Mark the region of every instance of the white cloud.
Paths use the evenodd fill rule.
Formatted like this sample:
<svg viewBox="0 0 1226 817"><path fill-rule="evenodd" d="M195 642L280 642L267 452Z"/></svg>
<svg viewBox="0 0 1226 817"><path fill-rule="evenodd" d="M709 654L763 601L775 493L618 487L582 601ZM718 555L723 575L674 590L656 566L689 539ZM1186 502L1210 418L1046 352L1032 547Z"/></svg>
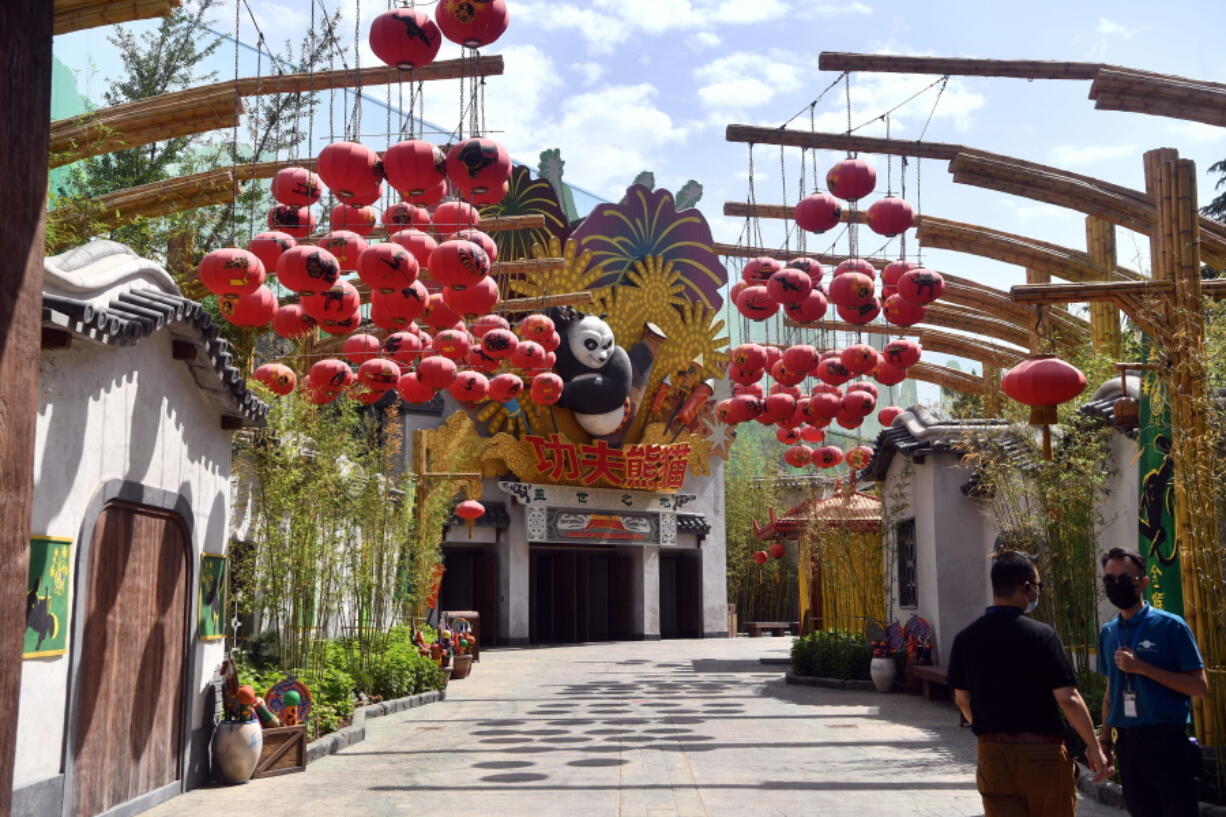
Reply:
<svg viewBox="0 0 1226 817"><path fill-rule="evenodd" d="M951 77L942 93L931 78L894 74L858 74L852 79L851 88L852 127L859 136L886 136L886 122L879 118L890 110L890 135L895 138L918 138L931 113L933 123L941 121L951 122L957 131L964 132L970 130L974 113L985 105L987 99L964 80ZM816 116L816 128L820 131L842 132L848 130L846 104L824 104L827 108ZM843 92L839 89L838 99L842 102ZM924 139L933 140L933 135L927 134Z"/></svg>
<svg viewBox="0 0 1226 817"><path fill-rule="evenodd" d="M844 4L834 4L820 3L807 10L808 15L824 18L829 18L849 16L866 16L874 13L871 7L859 2L852 2Z"/></svg>
<svg viewBox="0 0 1226 817"><path fill-rule="evenodd" d="M1104 17L1098 18L1097 33L1107 36L1119 36L1127 40L1144 29L1142 28L1128 28L1121 24Z"/></svg>
<svg viewBox="0 0 1226 817"><path fill-rule="evenodd" d="M560 5L548 2L535 3L520 2L513 7L518 22L548 31L575 29L582 35L590 52L597 55L608 55L613 53L616 47L627 40L632 27L621 17L603 13L594 9Z"/></svg>
<svg viewBox="0 0 1226 817"><path fill-rule="evenodd" d="M691 36L686 42L694 51L716 47L722 44L722 39L715 33L708 31L699 31Z"/></svg>
<svg viewBox="0 0 1226 817"><path fill-rule="evenodd" d="M515 143L521 136L529 138L540 128L542 112L547 103L552 104L555 91L563 86L563 82L551 57L536 46L510 46L500 51L505 59L505 73L497 84L487 91L485 99L487 121L501 132L495 138ZM426 113L430 116L429 104Z"/></svg>
<svg viewBox="0 0 1226 817"><path fill-rule="evenodd" d="M1055 164L1064 167L1090 164L1129 157L1139 157L1141 151L1134 145L1088 145L1082 146L1060 145L1052 149L1051 155Z"/></svg>
<svg viewBox="0 0 1226 817"><path fill-rule="evenodd" d="M789 4L783 0L717 0L717 2L698 3L700 7L704 7L710 19L718 23L739 24L753 23L782 18L790 12Z"/></svg>
<svg viewBox="0 0 1226 817"><path fill-rule="evenodd" d="M590 61L586 62L575 63L570 66L571 70L582 76L584 85L590 85L594 84L602 78L606 71L605 67L599 63Z"/></svg>
<svg viewBox="0 0 1226 817"><path fill-rule="evenodd" d="M1166 126L1168 131L1192 142L1200 144L1210 144L1221 140L1226 134L1226 129L1198 122L1185 122L1171 123Z"/></svg>
<svg viewBox="0 0 1226 817"><path fill-rule="evenodd" d="M785 54L770 55L747 52L736 52L718 58L694 70L699 100L709 112L711 122L725 122L743 117L743 111L768 104L781 94L785 95L796 91L801 87L800 62Z"/></svg>

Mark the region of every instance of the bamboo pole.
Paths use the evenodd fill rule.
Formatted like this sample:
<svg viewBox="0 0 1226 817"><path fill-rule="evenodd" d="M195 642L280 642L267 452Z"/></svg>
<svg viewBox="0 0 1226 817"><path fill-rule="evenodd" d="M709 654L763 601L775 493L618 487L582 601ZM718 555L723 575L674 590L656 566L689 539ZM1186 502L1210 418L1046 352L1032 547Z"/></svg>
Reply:
<svg viewBox="0 0 1226 817"><path fill-rule="evenodd" d="M985 364L983 370L984 389L983 394L983 408L986 417L996 417L1000 415L1002 410L1002 393L1000 387L1001 374L1000 366Z"/></svg>
<svg viewBox="0 0 1226 817"><path fill-rule="evenodd" d="M53 34L59 35L90 28L117 24L156 17L167 16L181 5L181 0L89 0L74 2L56 0L54 5Z"/></svg>
<svg viewBox="0 0 1226 817"><path fill-rule="evenodd" d="M1088 215L1086 219L1086 234L1087 254L1091 262L1099 269L1101 280L1110 280L1117 265L1116 252L1115 224ZM1115 302L1098 302L1090 304L1092 335L1092 346L1097 351L1103 352L1117 359L1121 352L1121 339L1119 315L1119 308Z"/></svg>
<svg viewBox="0 0 1226 817"><path fill-rule="evenodd" d="M832 71L859 71L971 76L1003 77L1037 79L1092 80L1104 66L1100 63L1029 60L1014 60L947 58L924 56L902 56L837 52L822 52L819 56L818 69Z"/></svg>
<svg viewBox="0 0 1226 817"><path fill-rule="evenodd" d="M1044 350L1044 339L1052 337L1051 328L1050 313L1046 310L1036 309L1036 314L1033 322L1028 328L1027 346L1032 354L1041 354ZM1026 277L1028 285L1045 284L1050 284L1050 276L1047 272L1027 267L1026 272Z"/></svg>

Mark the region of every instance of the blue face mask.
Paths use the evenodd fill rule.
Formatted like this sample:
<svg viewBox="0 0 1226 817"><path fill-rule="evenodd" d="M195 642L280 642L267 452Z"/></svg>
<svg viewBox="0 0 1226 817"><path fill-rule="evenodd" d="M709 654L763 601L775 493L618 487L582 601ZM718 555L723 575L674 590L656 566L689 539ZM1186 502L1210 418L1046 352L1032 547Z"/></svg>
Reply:
<svg viewBox="0 0 1226 817"><path fill-rule="evenodd" d="M1040 591L1036 589L1036 595L1034 599L1030 601L1025 611L1026 614L1030 614L1034 612L1037 608L1039 600Z"/></svg>

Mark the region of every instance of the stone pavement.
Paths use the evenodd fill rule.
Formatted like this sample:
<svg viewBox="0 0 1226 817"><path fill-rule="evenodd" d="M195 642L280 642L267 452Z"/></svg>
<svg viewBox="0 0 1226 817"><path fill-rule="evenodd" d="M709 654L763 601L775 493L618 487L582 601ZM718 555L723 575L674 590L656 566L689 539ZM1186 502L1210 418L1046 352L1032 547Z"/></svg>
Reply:
<svg viewBox="0 0 1226 817"><path fill-rule="evenodd" d="M530 817L705 817L919 815L942 817L983 814L974 783L974 739L949 704L927 702L917 697L784 685L782 666L762 666L758 658L786 656L791 638L738 639L611 643L548 648L484 651L470 678L450 685L447 701L367 721L367 740L310 765L307 771L234 786L196 790L145 813L153 817L471 817L526 815ZM1080 815L1123 817L1124 812L1082 799Z"/></svg>

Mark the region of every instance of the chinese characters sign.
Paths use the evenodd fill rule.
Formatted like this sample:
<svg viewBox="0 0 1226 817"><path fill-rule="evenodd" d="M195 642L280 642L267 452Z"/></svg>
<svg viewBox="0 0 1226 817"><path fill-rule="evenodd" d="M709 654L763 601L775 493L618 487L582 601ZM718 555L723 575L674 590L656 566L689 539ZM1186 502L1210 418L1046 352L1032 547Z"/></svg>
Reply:
<svg viewBox="0 0 1226 817"><path fill-rule="evenodd" d="M522 439L532 447L536 468L543 478L556 482L576 483L588 486L607 484L631 490L670 492L678 491L685 482L692 447L687 443L672 444L632 445L619 449L610 447L606 441L598 440L590 444L576 444L555 433L548 436L528 435Z"/></svg>
<svg viewBox="0 0 1226 817"><path fill-rule="evenodd" d="M581 512L567 509L547 508L546 513L546 530L542 540L553 542L574 542L596 544L615 544L622 543L645 544L660 544L660 520L657 514L637 513Z"/></svg>
<svg viewBox="0 0 1226 817"><path fill-rule="evenodd" d="M23 658L54 656L66 653L69 616L69 600L68 595L71 572L71 539L42 536L31 536L26 607L26 623L23 647Z"/></svg>
<svg viewBox="0 0 1226 817"><path fill-rule="evenodd" d="M532 484L512 481L503 481L498 484L501 491L515 498L518 504L533 506L544 505L558 507L591 508L618 512L635 511L676 512L695 502L697 498L695 494L656 494L606 489Z"/></svg>
<svg viewBox="0 0 1226 817"><path fill-rule="evenodd" d="M1151 582L1147 592L1148 600L1154 607L1183 615L1183 605L1178 543L1175 537L1174 512L1174 460L1171 451L1169 409L1165 404L1157 406L1151 396L1155 386L1153 373L1146 372L1146 382L1140 400L1140 443L1138 516L1139 530L1138 550L1146 559Z"/></svg>

